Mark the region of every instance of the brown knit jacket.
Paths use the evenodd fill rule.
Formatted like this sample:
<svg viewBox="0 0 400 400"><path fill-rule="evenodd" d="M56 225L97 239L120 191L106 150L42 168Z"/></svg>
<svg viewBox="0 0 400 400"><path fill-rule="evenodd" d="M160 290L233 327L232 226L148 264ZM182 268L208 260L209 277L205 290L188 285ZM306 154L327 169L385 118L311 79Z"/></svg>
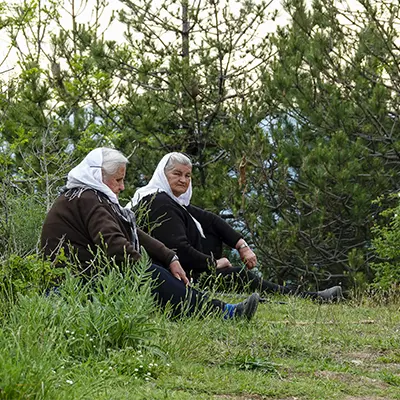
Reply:
<svg viewBox="0 0 400 400"><path fill-rule="evenodd" d="M75 252L83 270L87 269L94 255L97 251L97 246L105 247L108 257L114 257L117 263L123 262L127 256L136 261L140 258L140 254L135 250L131 242L131 231L128 223L123 221L114 211L108 202L98 193L92 190L86 190L78 197L69 200L64 193L57 199L48 213L44 222L41 235L41 245L45 254L54 260L60 247L64 248L66 254L69 254L69 249L71 245ZM139 241L154 262L167 267L175 253L160 242L139 229L137 230Z"/></svg>

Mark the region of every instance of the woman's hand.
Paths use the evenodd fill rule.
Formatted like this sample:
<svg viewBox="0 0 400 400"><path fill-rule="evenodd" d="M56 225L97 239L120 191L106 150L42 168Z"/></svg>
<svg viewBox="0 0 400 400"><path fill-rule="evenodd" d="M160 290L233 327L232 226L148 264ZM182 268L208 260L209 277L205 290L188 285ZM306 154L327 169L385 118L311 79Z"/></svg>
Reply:
<svg viewBox="0 0 400 400"><path fill-rule="evenodd" d="M244 240L245 239L239 239L239 241L237 242L235 247L238 251L241 259L248 269L251 269L257 266L257 259L255 254L250 248Z"/></svg>
<svg viewBox="0 0 400 400"><path fill-rule="evenodd" d="M171 262L169 266L170 271L173 276L184 283L185 285L190 286L190 283L187 277L185 272L182 267L179 261L180 260L176 260L172 262Z"/></svg>
<svg viewBox="0 0 400 400"><path fill-rule="evenodd" d="M227 268L232 266L230 261L228 259L224 257L217 260L217 263L216 268L218 269Z"/></svg>
<svg viewBox="0 0 400 400"><path fill-rule="evenodd" d="M248 269L252 269L252 268L256 267L257 263L257 259L255 253L248 247L246 247L239 250L239 254L241 259Z"/></svg>

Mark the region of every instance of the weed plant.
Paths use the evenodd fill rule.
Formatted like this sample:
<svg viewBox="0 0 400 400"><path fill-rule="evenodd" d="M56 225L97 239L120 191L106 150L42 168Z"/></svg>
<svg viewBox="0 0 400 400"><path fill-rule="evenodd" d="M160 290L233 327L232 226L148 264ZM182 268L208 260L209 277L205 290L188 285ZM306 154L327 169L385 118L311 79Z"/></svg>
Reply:
<svg viewBox="0 0 400 400"><path fill-rule="evenodd" d="M400 237L400 206L398 202L398 193L388 196L395 200L396 207L386 209L379 215L388 222L383 225L375 224L372 230L374 237L372 243L372 247L379 260L371 264L372 269L374 272L374 283L372 285L376 292L381 292L391 297L395 295L399 296L400 290L399 286L400 276L400 249L399 245ZM380 200L377 200L378 205Z"/></svg>
<svg viewBox="0 0 400 400"><path fill-rule="evenodd" d="M55 269L50 262L43 259L43 257L37 254L32 254L24 257L18 255L12 254L0 262L0 305L0 315L4 313L10 304L14 303L19 295L31 293L43 293L54 285L64 273L62 269Z"/></svg>
<svg viewBox="0 0 400 400"><path fill-rule="evenodd" d="M16 301L12 302L0 328L0 399L52 398L75 398L70 394L70 386L77 382L82 382L82 388L89 389L79 373L81 367L90 375L94 374L92 368L96 368L96 376L102 369L101 379L90 383L90 391L99 389L112 373L118 373L144 379L156 374L159 363L148 361L165 357L153 339L160 329L160 325L155 322L158 317L151 293L151 282L146 271L148 260L144 259L133 268L117 266L111 262L107 265L101 265L101 269L109 272L99 274L88 282L84 282L81 278L73 276L66 270L64 284L46 294L35 292L20 293Z"/></svg>
<svg viewBox="0 0 400 400"><path fill-rule="evenodd" d="M24 256L35 253L37 249L42 225L46 211L44 199L40 194L30 193L23 194L17 193L9 186L2 184L1 189L0 203L3 211L0 217L0 251L4 258L10 255Z"/></svg>

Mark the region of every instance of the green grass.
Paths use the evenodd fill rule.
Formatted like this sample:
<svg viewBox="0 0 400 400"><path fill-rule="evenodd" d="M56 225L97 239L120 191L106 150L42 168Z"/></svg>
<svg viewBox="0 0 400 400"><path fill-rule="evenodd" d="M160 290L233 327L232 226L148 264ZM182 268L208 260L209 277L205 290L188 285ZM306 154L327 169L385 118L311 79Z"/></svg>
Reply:
<svg viewBox="0 0 400 400"><path fill-rule="evenodd" d="M69 399L230 399L234 400L257 399L336 399L355 400L400 399L400 317L398 304L384 304L366 299L357 303L349 301L338 304L317 304L301 298L284 298L285 304L278 303L281 298L272 297L270 302L261 304L255 318L249 323L242 321L224 321L216 317L194 318L172 322L151 305L147 286L111 273L93 288L77 287L73 278L68 282L62 296L45 296L29 293L9 307L0 327L0 399Z"/></svg>

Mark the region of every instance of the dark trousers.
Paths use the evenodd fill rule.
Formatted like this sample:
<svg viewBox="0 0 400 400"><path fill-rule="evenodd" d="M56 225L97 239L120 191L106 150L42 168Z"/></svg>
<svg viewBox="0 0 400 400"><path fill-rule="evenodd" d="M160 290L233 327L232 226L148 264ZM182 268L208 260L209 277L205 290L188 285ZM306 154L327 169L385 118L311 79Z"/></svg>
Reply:
<svg viewBox="0 0 400 400"><path fill-rule="evenodd" d="M191 315L196 309L203 313L220 312L224 309L225 303L216 299L209 299L205 294L201 292L186 286L183 282L175 278L169 271L162 267L155 264L152 264L148 269L151 273L152 278L154 282L152 292L160 306L164 309L169 304L171 308L173 316Z"/></svg>
<svg viewBox="0 0 400 400"><path fill-rule="evenodd" d="M248 289L259 292L263 294L278 293L292 295L297 295L301 297L314 298L318 298L318 293L306 291L300 292L293 288L286 286L282 286L266 280L244 267L232 267L234 266L215 270L215 278L222 277L224 282L228 284L231 288L238 290ZM208 232L206 235L206 239L203 239L203 250L209 254L213 254L214 258L218 259L222 257L222 242L218 237L213 234ZM188 274L193 276L195 280L200 276L192 271L187 271ZM210 270L210 276L214 275Z"/></svg>
<svg viewBox="0 0 400 400"><path fill-rule="evenodd" d="M242 267L230 267L217 270L216 274L222 277L224 281L233 287L242 288L246 287L253 291L265 293L270 293L293 294L293 289L288 287L279 285L266 280L251 272L252 271Z"/></svg>
<svg viewBox="0 0 400 400"><path fill-rule="evenodd" d="M273 283L262 278L251 272L252 271L241 267L231 267L218 270L216 275L222 277L225 283L228 283L230 287L241 289L248 288L252 291L256 291L264 294L273 293L278 293L288 295L295 295L307 298L318 298L318 293L309 291L298 291L295 289L287 286L283 286Z"/></svg>

